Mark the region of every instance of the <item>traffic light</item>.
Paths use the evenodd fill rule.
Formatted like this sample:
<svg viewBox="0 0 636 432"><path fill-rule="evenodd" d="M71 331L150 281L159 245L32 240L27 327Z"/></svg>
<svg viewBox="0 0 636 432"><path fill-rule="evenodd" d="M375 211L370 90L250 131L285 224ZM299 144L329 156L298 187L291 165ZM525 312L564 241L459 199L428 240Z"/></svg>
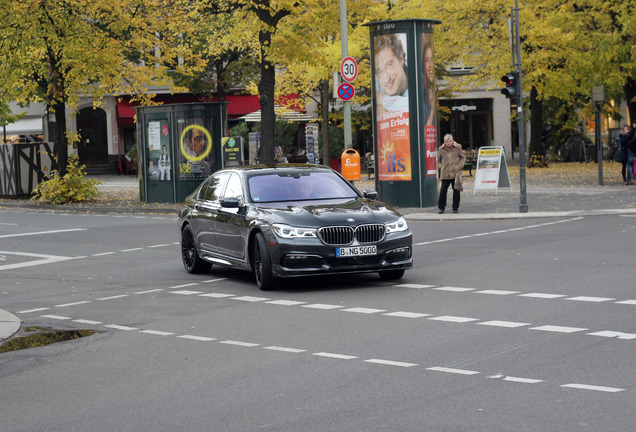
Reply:
<svg viewBox="0 0 636 432"><path fill-rule="evenodd" d="M510 99L516 99L517 95L517 89L518 73L515 71L513 71L501 77L501 81L505 83L506 87L500 92Z"/></svg>

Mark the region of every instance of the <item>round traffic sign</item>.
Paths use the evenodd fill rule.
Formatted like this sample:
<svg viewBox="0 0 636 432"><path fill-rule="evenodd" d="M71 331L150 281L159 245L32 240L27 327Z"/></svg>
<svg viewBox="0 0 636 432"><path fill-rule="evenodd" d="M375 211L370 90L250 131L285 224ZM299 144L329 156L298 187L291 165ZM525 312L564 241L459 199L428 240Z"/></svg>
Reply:
<svg viewBox="0 0 636 432"><path fill-rule="evenodd" d="M342 83L344 84L340 84L337 90L338 95L339 99L344 100L342 101L347 101L351 100L354 96L355 94L355 90L352 84L348 83Z"/></svg>
<svg viewBox="0 0 636 432"><path fill-rule="evenodd" d="M356 78L358 74L358 67L357 63L353 57L347 56L342 61L340 67L341 74L343 79L348 82L353 82Z"/></svg>

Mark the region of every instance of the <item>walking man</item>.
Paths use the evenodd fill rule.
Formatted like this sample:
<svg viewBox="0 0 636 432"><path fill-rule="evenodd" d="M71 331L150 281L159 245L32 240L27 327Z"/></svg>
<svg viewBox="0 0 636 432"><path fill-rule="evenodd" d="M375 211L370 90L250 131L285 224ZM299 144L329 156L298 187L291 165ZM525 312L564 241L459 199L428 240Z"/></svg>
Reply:
<svg viewBox="0 0 636 432"><path fill-rule="evenodd" d="M458 172L461 172L466 160L466 157L461 145L455 142L451 134L444 135L444 142L437 152L437 165L440 172L441 186L439 195L438 206L440 215L444 213L447 201L447 192L450 185L453 189L453 198L452 209L453 213L457 213L460 203L460 191L455 190L455 178Z"/></svg>

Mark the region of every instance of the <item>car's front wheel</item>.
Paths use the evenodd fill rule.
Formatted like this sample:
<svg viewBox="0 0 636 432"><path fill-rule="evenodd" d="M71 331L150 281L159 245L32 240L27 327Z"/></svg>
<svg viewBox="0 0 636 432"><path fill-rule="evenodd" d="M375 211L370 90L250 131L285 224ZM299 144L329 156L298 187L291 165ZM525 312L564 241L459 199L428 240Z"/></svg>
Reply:
<svg viewBox="0 0 636 432"><path fill-rule="evenodd" d="M406 270L402 269L396 269L394 270L388 270L379 272L379 275L382 280L397 280L402 278Z"/></svg>
<svg viewBox="0 0 636 432"><path fill-rule="evenodd" d="M263 234L259 232L256 234L253 249L253 269L255 276L256 283L259 289L265 291L274 289L276 284L276 279L272 273L272 265L271 258L267 244L267 243Z"/></svg>
<svg viewBox="0 0 636 432"><path fill-rule="evenodd" d="M182 261L187 272L192 274L205 273L211 271L212 264L204 260L199 257L191 226L187 225L182 229L181 243Z"/></svg>

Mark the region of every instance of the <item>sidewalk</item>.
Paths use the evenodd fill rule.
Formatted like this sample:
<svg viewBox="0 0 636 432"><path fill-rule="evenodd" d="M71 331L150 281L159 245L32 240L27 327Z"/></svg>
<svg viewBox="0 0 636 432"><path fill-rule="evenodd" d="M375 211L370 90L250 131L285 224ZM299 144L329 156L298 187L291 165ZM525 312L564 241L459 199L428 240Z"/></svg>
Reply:
<svg viewBox="0 0 636 432"><path fill-rule="evenodd" d="M459 213L453 214L448 206L446 214L438 214L437 206L422 208L398 208L410 221L465 220L486 220L614 215L619 214L636 215L636 186L625 186L615 172L608 172L603 186L596 185L597 179L594 175L595 164L578 164L573 167L578 171L588 170L580 175L536 171L528 178L526 190L527 213L520 213L520 185L511 166L511 188L500 188L497 192L491 191L473 193L473 177L465 177ZM58 206L42 204L25 199L0 199L0 208L12 208L68 212L114 213L137 214L151 213L175 215L179 204L168 203L139 203L139 180L137 176L105 175L95 177L102 183L98 187L103 194L100 200L93 203ZM20 319L6 311L0 309L0 341L12 336L20 327ZM354 184L360 190L375 189L375 181L364 176ZM449 190L449 205L452 198Z"/></svg>

